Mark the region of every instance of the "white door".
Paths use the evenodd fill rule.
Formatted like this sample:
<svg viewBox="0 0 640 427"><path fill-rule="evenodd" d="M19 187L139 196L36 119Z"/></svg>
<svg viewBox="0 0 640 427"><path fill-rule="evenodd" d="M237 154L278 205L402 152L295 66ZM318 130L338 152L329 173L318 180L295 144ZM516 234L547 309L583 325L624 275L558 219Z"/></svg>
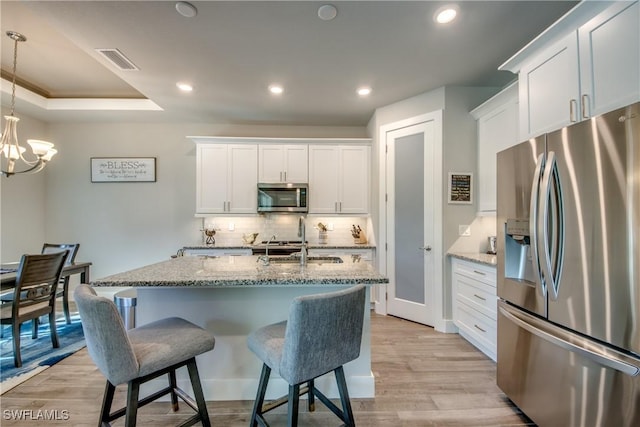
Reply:
<svg viewBox="0 0 640 427"><path fill-rule="evenodd" d="M436 150L436 124L433 120L389 131L386 136L387 150L386 195L387 272L390 282L387 288L387 312L392 315L428 325L434 326L436 302L435 266L440 260L439 240L435 234L436 217L434 212L440 207L438 186L441 182L439 160Z"/></svg>

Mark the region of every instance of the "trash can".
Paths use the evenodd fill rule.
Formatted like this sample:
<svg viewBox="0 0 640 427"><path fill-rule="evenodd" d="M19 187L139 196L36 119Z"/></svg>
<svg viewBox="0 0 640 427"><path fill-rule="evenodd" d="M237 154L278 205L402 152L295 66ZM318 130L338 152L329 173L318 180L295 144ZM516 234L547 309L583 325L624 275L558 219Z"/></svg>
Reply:
<svg viewBox="0 0 640 427"><path fill-rule="evenodd" d="M136 324L135 316L137 300L137 293L135 289L129 289L117 292L114 296L114 302L123 320L126 330L135 328Z"/></svg>

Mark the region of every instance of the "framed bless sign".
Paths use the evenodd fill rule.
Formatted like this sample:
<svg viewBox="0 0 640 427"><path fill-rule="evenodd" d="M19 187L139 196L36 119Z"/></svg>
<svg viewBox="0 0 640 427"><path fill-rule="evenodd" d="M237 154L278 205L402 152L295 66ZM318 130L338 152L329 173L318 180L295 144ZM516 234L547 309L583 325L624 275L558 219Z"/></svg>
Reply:
<svg viewBox="0 0 640 427"><path fill-rule="evenodd" d="M91 159L91 182L97 183L102 182L156 182L156 157L147 158L139 157L128 158L120 157L111 158L95 157Z"/></svg>
<svg viewBox="0 0 640 427"><path fill-rule="evenodd" d="M473 190L473 173L455 172L449 172L449 180L448 203L453 204L472 204L473 200L472 196Z"/></svg>

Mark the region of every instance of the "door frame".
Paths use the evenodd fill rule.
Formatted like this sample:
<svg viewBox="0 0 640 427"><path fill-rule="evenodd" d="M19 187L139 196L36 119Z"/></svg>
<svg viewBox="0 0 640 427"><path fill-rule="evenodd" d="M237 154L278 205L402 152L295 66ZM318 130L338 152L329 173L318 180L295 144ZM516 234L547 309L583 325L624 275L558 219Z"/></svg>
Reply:
<svg viewBox="0 0 640 427"><path fill-rule="evenodd" d="M437 110L380 126L378 135L379 165L378 175L379 179L379 188L378 254L377 258L379 272L386 276L388 271L388 255L387 248L389 243L386 226L387 222L386 199L387 187L386 176L388 166L386 152L388 133L404 128L430 121L434 123L434 160L433 164L434 194L434 230L443 230L443 167L443 136L442 132L443 126L442 120L443 114L442 110ZM443 237L442 232L435 232L432 252L435 259L434 266L434 328L439 331L445 331L447 322L444 318L444 290L443 267L444 263L443 252ZM381 286L375 304L375 312L381 314L387 314L386 294L386 287Z"/></svg>

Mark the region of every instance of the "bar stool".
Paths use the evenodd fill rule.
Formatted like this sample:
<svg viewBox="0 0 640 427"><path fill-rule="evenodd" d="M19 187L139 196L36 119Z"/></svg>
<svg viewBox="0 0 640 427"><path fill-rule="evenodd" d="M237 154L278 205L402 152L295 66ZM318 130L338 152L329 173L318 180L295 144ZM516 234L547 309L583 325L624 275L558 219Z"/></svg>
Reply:
<svg viewBox="0 0 640 427"><path fill-rule="evenodd" d="M107 380L100 418L101 425L106 425L113 420L125 415L125 426L131 427L136 425L137 409L167 394L171 395L172 410L178 411L178 396L198 413L182 424L188 426L200 421L203 426L211 426L194 356L213 350L215 343L214 337L205 330L183 319L174 317L153 322L127 331L115 305L110 299L97 296L94 290L86 284L81 284L76 288L74 295L81 319L89 355ZM169 386L140 400L139 395L140 385L164 374L168 375ZM176 385L176 370L183 366L187 367L195 397L195 401ZM128 383L127 402L126 407L111 413L111 407L116 386L124 383Z"/></svg>
<svg viewBox="0 0 640 427"><path fill-rule="evenodd" d="M310 412L315 410L314 398L315 396L348 426L355 426L343 369L343 365L359 357L362 337L365 303L365 286L359 285L349 289L321 294L296 297L290 307L288 321L281 322L264 327L250 334L248 338L248 347L263 363L262 372L249 426L268 425L263 414L288 402L288 427L297 426L299 399L300 394L308 394L308 408ZM332 371L335 373L342 409L339 408L314 386L314 379ZM263 404L270 374L273 369L290 385L288 395L267 404Z"/></svg>

